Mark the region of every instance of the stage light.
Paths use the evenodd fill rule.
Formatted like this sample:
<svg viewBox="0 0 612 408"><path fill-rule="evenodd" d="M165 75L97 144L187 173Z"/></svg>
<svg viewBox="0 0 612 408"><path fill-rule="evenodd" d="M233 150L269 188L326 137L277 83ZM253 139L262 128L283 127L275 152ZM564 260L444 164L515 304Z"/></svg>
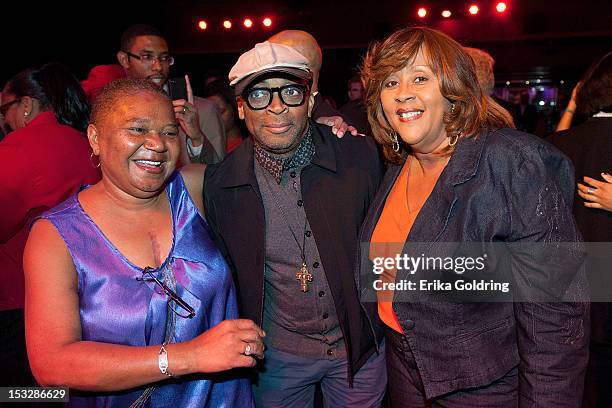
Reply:
<svg viewBox="0 0 612 408"><path fill-rule="evenodd" d="M469 8L468 10L471 15L475 15L479 12L479 8L476 4L472 4Z"/></svg>
<svg viewBox="0 0 612 408"><path fill-rule="evenodd" d="M231 29L232 25L232 24L230 20L224 20L223 23L223 27L226 29Z"/></svg>
<svg viewBox="0 0 612 408"><path fill-rule="evenodd" d="M507 6L505 2L498 2L496 5L496 11L500 13L502 13L506 11L507 10Z"/></svg>
<svg viewBox="0 0 612 408"><path fill-rule="evenodd" d="M420 18L424 18L427 14L427 10L424 8L422 7L418 9L417 14Z"/></svg>
<svg viewBox="0 0 612 408"><path fill-rule="evenodd" d="M450 10L443 10L441 14L443 18L449 18L451 15L452 14Z"/></svg>
<svg viewBox="0 0 612 408"><path fill-rule="evenodd" d="M264 18L262 22L265 27L271 27L272 25L272 19L270 18Z"/></svg>
<svg viewBox="0 0 612 408"><path fill-rule="evenodd" d="M253 25L253 21L251 19L247 18L243 21L243 25L247 28L251 28Z"/></svg>
<svg viewBox="0 0 612 408"><path fill-rule="evenodd" d="M199 29L204 30L208 29L207 28L207 22L204 20L200 20L198 23L198 25Z"/></svg>
<svg viewBox="0 0 612 408"><path fill-rule="evenodd" d="M506 81L505 85L506 84L508 86L511 84L510 81Z"/></svg>

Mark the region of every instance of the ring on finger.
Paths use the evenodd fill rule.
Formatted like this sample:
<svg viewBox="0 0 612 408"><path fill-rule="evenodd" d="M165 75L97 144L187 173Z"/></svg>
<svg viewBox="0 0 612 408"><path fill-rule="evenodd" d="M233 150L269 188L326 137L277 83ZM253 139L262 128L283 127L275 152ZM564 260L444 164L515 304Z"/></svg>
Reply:
<svg viewBox="0 0 612 408"><path fill-rule="evenodd" d="M243 353L244 355L249 356L252 354L252 349L250 343L247 343L247 344Z"/></svg>
<svg viewBox="0 0 612 408"><path fill-rule="evenodd" d="M587 194L592 195L594 191L593 188L589 188L591 187L587 188Z"/></svg>
<svg viewBox="0 0 612 408"><path fill-rule="evenodd" d="M183 106L182 112L185 113L188 111L188 107L187 106Z"/></svg>

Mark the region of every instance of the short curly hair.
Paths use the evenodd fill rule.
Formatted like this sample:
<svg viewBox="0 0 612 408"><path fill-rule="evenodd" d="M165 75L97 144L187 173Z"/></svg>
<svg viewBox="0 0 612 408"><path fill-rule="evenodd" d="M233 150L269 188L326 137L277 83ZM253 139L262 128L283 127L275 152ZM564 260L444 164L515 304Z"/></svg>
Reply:
<svg viewBox="0 0 612 408"><path fill-rule="evenodd" d="M132 96L142 92L148 92L159 95L168 100L168 104L172 103L165 92L155 84L147 80L143 79L122 78L111 82L104 86L96 98L92 108L91 117L91 123L95 125L100 123L115 107L117 101L121 98L128 96Z"/></svg>
<svg viewBox="0 0 612 408"><path fill-rule="evenodd" d="M470 137L478 135L484 128L493 128L514 127L511 116L489 96L485 95L478 82L473 61L460 44L442 32L424 27L410 27L396 31L381 43L374 43L365 56L361 71L366 86L365 99L368 112L368 118L374 138L381 145L384 157L389 162L401 165L405 160L405 151L395 152L392 147L392 143L389 134L394 132L383 112L380 97L383 84L387 77L412 62L421 49L429 65L439 81L441 94L456 106L453 112L446 114L444 119L447 134L462 137Z"/></svg>

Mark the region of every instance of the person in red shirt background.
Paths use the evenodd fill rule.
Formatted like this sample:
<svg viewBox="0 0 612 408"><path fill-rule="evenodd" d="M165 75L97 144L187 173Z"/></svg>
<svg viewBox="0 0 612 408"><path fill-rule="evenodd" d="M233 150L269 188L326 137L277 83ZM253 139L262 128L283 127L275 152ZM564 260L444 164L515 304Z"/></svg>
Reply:
<svg viewBox="0 0 612 408"><path fill-rule="evenodd" d="M7 126L11 131L0 143L0 162L4 165L0 175L0 324L3 328L0 332L0 363L10 375L11 384L0 384L4 386L35 385L27 363L23 325L24 281L22 265L23 251L29 230L29 224L37 215L61 202L77 191L82 184L93 184L100 179L99 163L90 161L91 150L84 135L89 119L89 103L77 79L62 65L51 63L36 69L28 69L21 72L8 81L2 92L0 112L4 117Z"/></svg>

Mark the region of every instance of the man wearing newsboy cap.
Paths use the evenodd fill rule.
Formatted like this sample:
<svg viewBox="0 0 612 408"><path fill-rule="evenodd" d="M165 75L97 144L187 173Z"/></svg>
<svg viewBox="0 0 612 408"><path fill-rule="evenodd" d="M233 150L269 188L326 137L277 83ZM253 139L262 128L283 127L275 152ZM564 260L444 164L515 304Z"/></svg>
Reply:
<svg viewBox="0 0 612 408"><path fill-rule="evenodd" d="M313 407L315 385L320 384L326 406L379 407L385 390L384 346L375 304L360 304L355 281L355 258L359 243L358 232L383 173L376 147L369 137L337 138L327 126L319 125L309 119L312 76L306 58L289 46L264 41L240 57L228 75L237 99L239 115L245 121L251 136L221 163L208 166L205 177L205 209L208 222L236 277L242 316L253 320L266 331L266 356L254 385L255 400L260 407Z"/></svg>

